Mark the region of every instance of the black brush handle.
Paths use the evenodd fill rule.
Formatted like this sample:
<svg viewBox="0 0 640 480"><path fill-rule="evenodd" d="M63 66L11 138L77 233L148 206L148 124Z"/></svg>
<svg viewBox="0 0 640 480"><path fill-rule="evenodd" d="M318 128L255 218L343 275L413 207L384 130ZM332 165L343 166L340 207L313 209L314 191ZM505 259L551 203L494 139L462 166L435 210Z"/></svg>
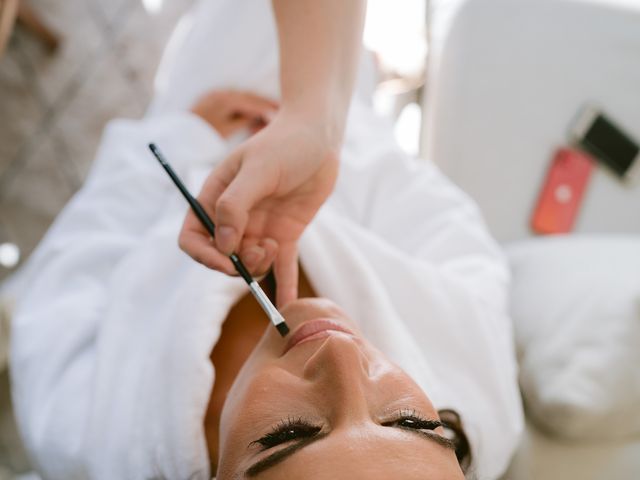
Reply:
<svg viewBox="0 0 640 480"><path fill-rule="evenodd" d="M286 336L289 332L289 328L284 319L261 288L252 277L236 253L232 253L229 257L239 275L245 280L254 296L282 337ZM212 239L215 237L215 225L200 203L191 194L171 167L155 144L149 143L149 148L164 169L185 198L193 211L201 223L209 233Z"/></svg>
<svg viewBox="0 0 640 480"><path fill-rule="evenodd" d="M155 144L151 143L149 148L164 169L185 198L196 216L208 232L213 240L215 237L215 225L200 203L191 194L162 154ZM238 256L233 252L229 257L239 275L250 285L254 280Z"/></svg>

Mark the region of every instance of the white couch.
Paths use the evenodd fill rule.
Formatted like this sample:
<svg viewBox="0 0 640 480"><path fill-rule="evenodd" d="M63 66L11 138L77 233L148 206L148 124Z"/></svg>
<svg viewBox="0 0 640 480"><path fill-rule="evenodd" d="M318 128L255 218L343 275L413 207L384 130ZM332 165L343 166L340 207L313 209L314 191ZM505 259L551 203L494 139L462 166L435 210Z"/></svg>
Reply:
<svg viewBox="0 0 640 480"><path fill-rule="evenodd" d="M424 139L427 154L437 162L451 178L480 203L493 233L501 242L529 237L529 219L551 155L556 147L567 143L567 131L572 119L585 102L597 103L636 138L640 139L640 0L435 0L433 38L427 88ZM625 187L604 169L599 167L591 179L576 226L576 232L640 232L640 186Z"/></svg>

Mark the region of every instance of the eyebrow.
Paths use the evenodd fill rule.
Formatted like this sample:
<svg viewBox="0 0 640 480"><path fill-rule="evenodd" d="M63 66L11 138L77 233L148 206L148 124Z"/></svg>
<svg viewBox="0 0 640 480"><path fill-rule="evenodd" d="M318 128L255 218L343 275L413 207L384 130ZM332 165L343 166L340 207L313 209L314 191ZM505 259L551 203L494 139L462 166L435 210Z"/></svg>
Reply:
<svg viewBox="0 0 640 480"><path fill-rule="evenodd" d="M245 478L252 478L272 467L282 462L305 447L322 439L329 435L328 431L310 438L299 441L268 456L249 467L244 474ZM455 452L456 448L455 443L451 440L438 434L423 431L409 428L395 427L433 442L447 449Z"/></svg>

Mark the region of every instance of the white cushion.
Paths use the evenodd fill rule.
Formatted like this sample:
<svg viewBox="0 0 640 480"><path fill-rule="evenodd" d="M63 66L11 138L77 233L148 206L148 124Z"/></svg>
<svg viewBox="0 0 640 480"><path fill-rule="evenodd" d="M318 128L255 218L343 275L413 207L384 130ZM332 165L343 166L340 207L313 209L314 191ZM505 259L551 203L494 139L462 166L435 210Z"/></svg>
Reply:
<svg viewBox="0 0 640 480"><path fill-rule="evenodd" d="M620 438L640 434L640 236L559 236L520 242L507 247L513 274L512 308L521 367L521 386L529 414L539 425L556 434L568 437L601 438Z"/></svg>

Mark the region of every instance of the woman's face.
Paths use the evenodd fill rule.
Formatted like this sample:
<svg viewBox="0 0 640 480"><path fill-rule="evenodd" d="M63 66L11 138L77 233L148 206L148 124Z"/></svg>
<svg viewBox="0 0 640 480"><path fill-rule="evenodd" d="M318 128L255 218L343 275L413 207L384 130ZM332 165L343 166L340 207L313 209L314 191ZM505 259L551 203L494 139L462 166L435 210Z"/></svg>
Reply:
<svg viewBox="0 0 640 480"><path fill-rule="evenodd" d="M270 327L243 367L229 393L222 412L220 428L221 443L218 476L221 480L246 478L269 479L422 479L464 479L452 446L445 436L434 407L421 389L402 371L359 335L357 328L335 304L325 299L301 299L290 304L281 311L292 331L284 340Z"/></svg>

